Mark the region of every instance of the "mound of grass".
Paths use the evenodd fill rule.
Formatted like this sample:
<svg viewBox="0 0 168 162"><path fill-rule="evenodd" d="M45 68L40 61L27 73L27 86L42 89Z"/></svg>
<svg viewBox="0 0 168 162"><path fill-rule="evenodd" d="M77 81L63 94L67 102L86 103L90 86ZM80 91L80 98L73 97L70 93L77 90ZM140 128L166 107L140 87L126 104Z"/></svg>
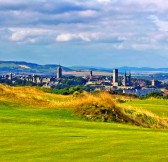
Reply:
<svg viewBox="0 0 168 162"><path fill-rule="evenodd" d="M102 93L95 96L92 96L92 100L91 98L89 103L88 100L88 95L86 98L86 102L83 102L85 101L84 96L83 100L84 100L81 104L80 106L76 107L75 112L80 115L90 120L93 120L107 122L112 122L127 123L133 125L141 126L151 128L168 128L168 121L166 118L162 118L157 116L150 112L140 109L136 109L119 105L118 105L112 97L112 96L106 93Z"/></svg>
<svg viewBox="0 0 168 162"><path fill-rule="evenodd" d="M111 122L128 123L128 124L140 126L152 128L168 128L168 119L159 117L147 111L140 109L130 108L127 106L122 106L116 102L119 100L114 96L105 92L94 94L87 93L85 92L79 95L70 95L66 96L47 93L40 90L36 88L28 87L12 87L0 85L0 102L7 102L14 103L22 105L32 105L33 107L52 108L56 109L61 108L66 109L70 109L80 116L88 119L89 120L93 120L107 122Z"/></svg>

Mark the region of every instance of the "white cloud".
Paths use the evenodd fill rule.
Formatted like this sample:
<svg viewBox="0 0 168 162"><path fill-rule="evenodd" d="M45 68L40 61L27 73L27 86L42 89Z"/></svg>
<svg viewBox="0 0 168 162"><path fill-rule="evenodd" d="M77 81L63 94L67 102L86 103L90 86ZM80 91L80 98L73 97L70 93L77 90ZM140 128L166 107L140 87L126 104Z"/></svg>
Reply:
<svg viewBox="0 0 168 162"><path fill-rule="evenodd" d="M44 35L45 33L49 32L49 31L45 29L31 28L9 28L9 31L12 32L11 37L10 35L10 40L13 41L21 41L27 38L31 41L29 42L33 42L31 43L35 42L35 37L36 37L40 35ZM34 38L29 39L31 38L28 37L34 37Z"/></svg>
<svg viewBox="0 0 168 162"><path fill-rule="evenodd" d="M64 33L62 34L61 34L56 37L56 41L61 42L65 42L75 40L81 40L86 42L90 42L90 41L98 39L98 34L96 33L80 33L76 34L68 33Z"/></svg>
<svg viewBox="0 0 168 162"><path fill-rule="evenodd" d="M164 10L168 9L168 1L164 0L123 0L123 3L130 4L136 4L140 5L144 7L150 7L148 6L158 7L156 8Z"/></svg>
<svg viewBox="0 0 168 162"><path fill-rule="evenodd" d="M76 35L74 34L64 33L66 34L61 34L56 37L56 41L60 42L64 42L72 40L76 38Z"/></svg>
<svg viewBox="0 0 168 162"><path fill-rule="evenodd" d="M168 17L164 17L164 20L158 18L167 14L164 9L168 6L168 1L162 0L88 0L84 1L78 0L64 0L60 1L48 0L32 0L31 3L24 0L18 0L16 4L14 0L5 0L7 1L0 0L0 18L2 24L1 27L8 29L8 33L1 31L1 35L6 35L0 37L1 39L19 42L34 43L38 43L45 40L53 43L56 39L57 42L83 41L92 43L93 42L107 44L113 44L116 49L129 48L129 49L133 48L132 44L142 44L143 46L148 42L152 42L158 43L158 47L161 40L164 41L165 37L159 36L157 32L168 32L168 23L165 19ZM158 37L151 37L155 32ZM148 19L151 14L150 19L153 23ZM16 26L14 27L9 26Z"/></svg>
<svg viewBox="0 0 168 162"><path fill-rule="evenodd" d="M103 3L110 2L112 0L97 0L98 2Z"/></svg>
<svg viewBox="0 0 168 162"><path fill-rule="evenodd" d="M153 15L148 17L155 23L155 24L158 28L159 31L163 31L167 32L168 30L168 21L164 21L159 19L157 16Z"/></svg>
<svg viewBox="0 0 168 162"><path fill-rule="evenodd" d="M97 12L93 10L84 10L86 11L82 11L78 12L79 16L86 17L92 17L98 14L97 13Z"/></svg>

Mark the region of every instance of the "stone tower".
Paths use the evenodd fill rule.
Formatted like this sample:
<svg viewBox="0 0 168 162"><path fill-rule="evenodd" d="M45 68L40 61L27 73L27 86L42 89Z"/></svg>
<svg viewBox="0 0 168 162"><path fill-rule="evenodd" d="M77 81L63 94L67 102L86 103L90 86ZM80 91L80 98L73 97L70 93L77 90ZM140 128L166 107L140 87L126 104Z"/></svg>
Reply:
<svg viewBox="0 0 168 162"><path fill-rule="evenodd" d="M123 84L123 86L127 86L127 76L125 71L124 75Z"/></svg>
<svg viewBox="0 0 168 162"><path fill-rule="evenodd" d="M131 72L129 72L128 81L129 86L131 86Z"/></svg>
<svg viewBox="0 0 168 162"><path fill-rule="evenodd" d="M113 85L117 86L116 85L118 86L118 69L114 69L113 72Z"/></svg>
<svg viewBox="0 0 168 162"><path fill-rule="evenodd" d="M11 80L13 79L13 75L14 74L10 73L8 79Z"/></svg>
<svg viewBox="0 0 168 162"><path fill-rule="evenodd" d="M93 77L93 73L94 72L90 71L90 81Z"/></svg>
<svg viewBox="0 0 168 162"><path fill-rule="evenodd" d="M57 77L56 75L57 79L58 79L62 77L62 69L60 65L59 65L57 69Z"/></svg>

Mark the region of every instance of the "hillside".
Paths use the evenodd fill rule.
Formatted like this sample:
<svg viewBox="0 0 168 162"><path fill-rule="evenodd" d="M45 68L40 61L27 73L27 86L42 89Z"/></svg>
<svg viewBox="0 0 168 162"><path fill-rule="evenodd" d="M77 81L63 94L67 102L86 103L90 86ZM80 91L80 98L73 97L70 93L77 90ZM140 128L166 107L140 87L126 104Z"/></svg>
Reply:
<svg viewBox="0 0 168 162"><path fill-rule="evenodd" d="M143 67L132 67L125 66L121 67L117 67L119 69L119 72L124 73L125 71L129 72L138 73L148 73L146 72L151 73L168 73L168 68L159 68ZM86 66L73 66L68 68L70 68L70 69L78 71L90 71L90 70L94 71L109 72L111 73L114 68L117 68L115 67L107 68L102 67Z"/></svg>
<svg viewBox="0 0 168 162"><path fill-rule="evenodd" d="M38 65L40 64L31 63L20 61L0 61L0 72L3 73L10 73L8 72L17 73L32 73L46 75L51 75L55 74L55 70L57 69L58 65L54 64ZM81 72L87 72L91 70L98 73L101 72L105 75L111 74L114 67L108 68L101 67L87 66L76 66L66 67L62 66L63 70L65 73L68 72L68 75L74 75L74 73ZM124 73L125 71L134 73L135 74L143 73L145 74L165 73L163 74L168 73L168 68L159 68L141 67L130 67L125 66L121 67L118 67L120 73ZM147 77L146 75L144 76Z"/></svg>
<svg viewBox="0 0 168 162"><path fill-rule="evenodd" d="M57 70L58 65L54 65L50 64L46 65L41 65L32 63L16 61L0 61L0 72L3 73L10 73L8 72L17 73L26 73L30 74L28 73L40 74L47 75L51 75L55 74L56 68ZM66 67L62 67L64 71L72 71L72 70Z"/></svg>

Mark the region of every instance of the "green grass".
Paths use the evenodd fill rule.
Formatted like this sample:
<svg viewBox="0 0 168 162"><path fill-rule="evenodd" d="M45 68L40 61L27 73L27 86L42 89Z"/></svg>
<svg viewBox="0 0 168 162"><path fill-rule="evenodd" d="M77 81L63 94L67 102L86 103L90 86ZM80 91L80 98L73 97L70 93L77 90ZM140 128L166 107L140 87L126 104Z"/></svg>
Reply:
<svg viewBox="0 0 168 162"><path fill-rule="evenodd" d="M67 162L71 161L80 162L84 161L87 162L93 161L91 162L131 161L167 161L168 157L168 142L167 138L168 134L168 130L153 129L149 129L121 124L113 123L90 122L76 117L70 110L56 109L49 109L43 108L39 109L20 105L2 102L0 104L0 161L3 162L19 162L46 161Z"/></svg>
<svg viewBox="0 0 168 162"><path fill-rule="evenodd" d="M134 100L128 101L122 105L137 107L138 108L140 108L145 109L154 113L162 117L168 117L168 100L164 99L147 99L145 100Z"/></svg>

